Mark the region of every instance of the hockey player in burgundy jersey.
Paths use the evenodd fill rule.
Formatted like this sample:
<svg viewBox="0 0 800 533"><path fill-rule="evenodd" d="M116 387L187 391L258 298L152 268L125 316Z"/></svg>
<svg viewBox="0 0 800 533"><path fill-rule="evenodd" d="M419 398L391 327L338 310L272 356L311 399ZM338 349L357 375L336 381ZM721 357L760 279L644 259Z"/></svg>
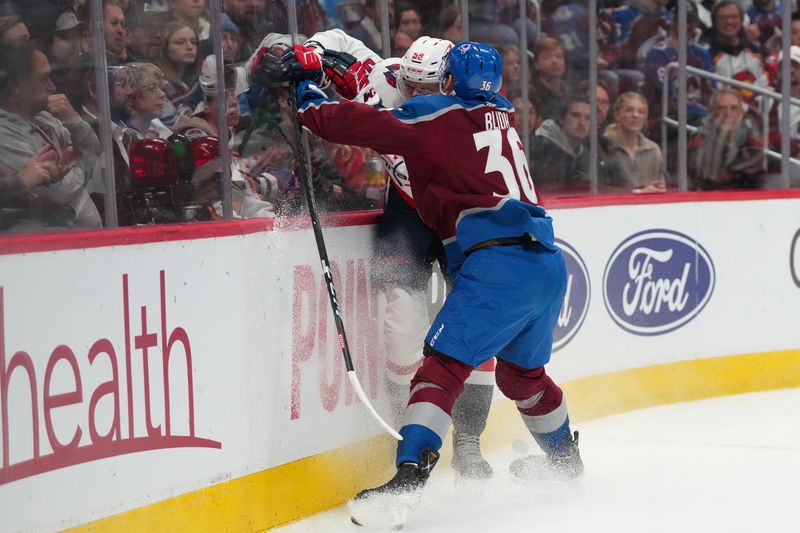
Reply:
<svg viewBox="0 0 800 533"><path fill-rule="evenodd" d="M403 156L384 154L383 158L390 181L384 213L378 228L374 271L376 280L383 286L386 297L384 332L387 367L387 392L397 418L401 417L408 399L410 380L422 361L422 351L425 334L430 326L427 302L427 286L432 274L432 263L438 260L444 274L448 274L441 242L434 231L423 223L416 209ZM348 61L353 64L337 66L337 73L325 67L338 92L349 99L359 102L368 86L376 92L384 107L397 108L414 95L439 93L439 67L452 45L450 41L423 36L417 39L402 58L381 59L360 41L336 29L315 34L303 45L294 47L294 57L306 71L321 67L336 52L336 62ZM490 358L471 373L453 410L453 448L452 467L462 476L468 478L488 478L494 473L480 452L480 436L485 428L494 390L494 359ZM328 52L323 60L323 50Z"/></svg>
<svg viewBox="0 0 800 533"><path fill-rule="evenodd" d="M297 88L300 123L330 141L371 147L379 152L405 155L417 208L423 220L437 232L444 244L449 266L454 275L454 287L426 336L425 359L414 378L398 445L395 476L384 485L358 493L350 506L355 521L389 494L400 493L404 498L420 492L438 458L438 452L451 421L452 408L470 371L493 354L497 355L496 381L501 391L516 403L524 422L546 455L526 457L512 463L512 473L525 478L543 470L574 479L584 473L575 436L571 434L566 404L561 390L543 370L551 355L552 333L563 299L566 280L565 264L554 241L552 221L538 202L519 137L514 127L513 106L497 93L501 84L502 62L497 51L487 45L464 41L452 47L439 74L444 94L414 97L395 110L381 110L365 104L330 100L313 82L303 81Z"/></svg>

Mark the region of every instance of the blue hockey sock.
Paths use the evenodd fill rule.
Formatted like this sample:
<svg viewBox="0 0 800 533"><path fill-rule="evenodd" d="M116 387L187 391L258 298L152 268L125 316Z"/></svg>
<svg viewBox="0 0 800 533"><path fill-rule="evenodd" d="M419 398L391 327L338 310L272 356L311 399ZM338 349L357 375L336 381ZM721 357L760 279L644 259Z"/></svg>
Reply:
<svg viewBox="0 0 800 533"><path fill-rule="evenodd" d="M436 450L440 449L442 445L442 439L433 431L425 426L417 424L409 424L403 426L399 431L404 440L398 442L396 465L398 468L401 464L409 462L414 463L419 463L421 451L425 448L432 448Z"/></svg>
<svg viewBox="0 0 800 533"><path fill-rule="evenodd" d="M568 416L566 421L554 431L546 433L531 433L537 443L547 455L561 455L567 452L572 441L572 436Z"/></svg>

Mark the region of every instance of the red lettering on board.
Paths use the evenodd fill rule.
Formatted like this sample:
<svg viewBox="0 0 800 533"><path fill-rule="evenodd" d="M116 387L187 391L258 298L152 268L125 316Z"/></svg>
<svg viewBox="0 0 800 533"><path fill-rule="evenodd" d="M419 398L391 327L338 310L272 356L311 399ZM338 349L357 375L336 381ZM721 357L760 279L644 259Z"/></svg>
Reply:
<svg viewBox="0 0 800 533"><path fill-rule="evenodd" d="M110 362L111 378L99 384L91 393L85 415L88 426L89 443L81 445L85 424L78 423L67 437L57 435L54 421L65 406L81 406L88 391L84 389L80 360L69 346L62 344L54 349L47 360L41 394L41 406L47 438L52 453L41 455L39 433L39 391L36 369L30 354L18 350L6 364L5 308L4 287L0 287L0 430L2 434L2 465L0 469L0 485L53 470L121 455L168 448L206 448L221 449L221 442L195 436L195 419L190 337L182 326L167 330L165 272L160 271L160 330L152 331L147 326L147 306L140 307L141 333L134 338L136 350L141 350L143 374L142 383L134 383L132 368L131 329L129 305L128 274L122 276L123 323L122 328L125 349L126 397L128 420L127 431L124 435L121 422L119 364L111 341L104 337L94 342L85 357L91 367L102 354ZM12 463L10 449L14 428L9 420L10 406L19 405L20 399L9 399L9 384L15 375L27 378L25 393L30 392L31 416L33 436L27 458ZM169 363L172 350L179 342L186 359L189 435L174 435L170 423L170 384ZM158 339L161 339L161 361L163 380L164 427L153 424L149 367L149 351L159 348ZM134 428L135 409L134 386L141 386L143 392L146 435L137 435ZM110 396L114 400L108 432L102 435L98 429L98 405L102 399ZM67 364L70 372L69 390L55 393L51 388L54 370ZM23 413L16 409L14 422Z"/></svg>
<svg viewBox="0 0 800 533"><path fill-rule="evenodd" d="M342 354L342 341L331 321L333 316L323 273L307 264L294 267L292 318L292 357L291 420L299 419L302 414L302 401L311 401L326 411L331 412L342 406L349 406L356 402L355 395L349 380L344 379L345 369ZM330 266L335 285L353 362L366 393L373 399L378 397L382 362L378 320L379 290L370 284L366 262L363 258L346 260L344 273L335 261ZM315 354L318 358L317 373L310 364ZM318 394L307 393L316 381Z"/></svg>

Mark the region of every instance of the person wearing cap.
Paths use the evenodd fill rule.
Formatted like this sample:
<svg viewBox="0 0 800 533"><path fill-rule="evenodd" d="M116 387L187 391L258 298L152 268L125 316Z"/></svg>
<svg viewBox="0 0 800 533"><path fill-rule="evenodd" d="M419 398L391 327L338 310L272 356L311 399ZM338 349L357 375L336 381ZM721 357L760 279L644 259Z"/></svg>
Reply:
<svg viewBox="0 0 800 533"><path fill-rule="evenodd" d="M190 138L197 136L218 136L218 130L216 99L216 56L210 55L203 62L199 79L199 84L202 94L202 100L197 106L191 115L181 114L177 119L172 129L175 132L183 133ZM237 82L237 68L229 66L225 66L225 102L227 113L227 124L230 130L229 136L232 140L232 135L241 118L238 97L243 91Z"/></svg>
<svg viewBox="0 0 800 533"><path fill-rule="evenodd" d="M82 40L84 36L86 25L79 20L74 10L70 8L65 10L57 17L55 27L52 34L52 40L47 49L47 54L52 66L51 79L59 90L63 90L65 80L71 69L80 61L82 50Z"/></svg>
<svg viewBox="0 0 800 533"><path fill-rule="evenodd" d="M240 56L240 32L236 25L226 13L221 13L222 43L223 59L225 63L235 63L243 61L248 58Z"/></svg>
<svg viewBox="0 0 800 533"><path fill-rule="evenodd" d="M191 115L180 115L173 127L173 131L184 135L190 139L202 137L218 137L219 131L217 100L217 83L216 56L210 55L203 61L199 81L202 91L203 99ZM265 185L264 189L275 193L279 192L278 179L274 174L255 176L249 176L245 170L246 161L234 156L231 162L231 177L233 184L233 207L236 215L245 218L274 216L273 205L253 190L250 178ZM227 121L231 148L239 143L235 133L240 117L238 97L242 89L238 83L237 67L225 66L225 104L227 112ZM208 207L221 218L222 213L221 204L217 201L212 201Z"/></svg>
<svg viewBox="0 0 800 533"><path fill-rule="evenodd" d="M165 35L163 30L166 25L175 19L166 7L162 8L147 6L149 10L139 4L135 4L126 14L126 22L129 33L127 50L129 61L134 62L156 62L161 58Z"/></svg>

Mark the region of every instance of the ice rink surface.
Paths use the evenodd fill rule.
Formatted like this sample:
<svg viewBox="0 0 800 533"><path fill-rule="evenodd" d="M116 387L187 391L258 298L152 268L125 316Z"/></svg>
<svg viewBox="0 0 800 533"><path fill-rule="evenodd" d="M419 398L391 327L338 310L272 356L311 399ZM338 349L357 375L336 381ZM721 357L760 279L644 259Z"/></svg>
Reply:
<svg viewBox="0 0 800 533"><path fill-rule="evenodd" d="M652 532L688 533L701 532L800 532L800 389L787 389L656 407L577 424L572 428L580 431L580 449L587 470L584 479L576 485L524 486L511 480L507 464L519 455L509 443L486 456L496 472L494 478L484 483L457 483L448 464L438 464L420 502L402 531L418 533L511 532L559 533ZM348 512L344 506L279 529L280 533L332 532L366 533L371 530L350 524ZM531 453L538 451L531 438Z"/></svg>

